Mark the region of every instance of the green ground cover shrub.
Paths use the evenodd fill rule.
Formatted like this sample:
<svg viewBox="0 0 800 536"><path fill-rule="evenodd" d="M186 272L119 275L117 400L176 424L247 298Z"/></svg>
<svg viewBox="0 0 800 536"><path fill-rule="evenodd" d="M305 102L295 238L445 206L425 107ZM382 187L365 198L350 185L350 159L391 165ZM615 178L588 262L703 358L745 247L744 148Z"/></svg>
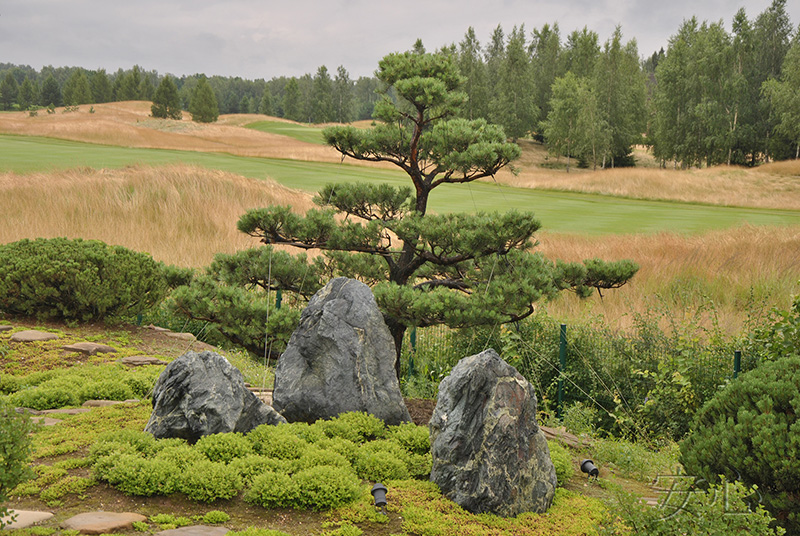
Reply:
<svg viewBox="0 0 800 536"><path fill-rule="evenodd" d="M752 499L757 491L747 487L740 482L728 482L724 481L705 490L686 487L673 488L673 493L664 495L656 509L645 504L637 494L626 492L619 488L614 488L612 497L608 502L609 508L607 517L603 524L602 534L612 536L622 535L663 536L703 535L726 536L735 536L743 534L758 536L784 535L784 528L773 526L774 520L762 505Z"/></svg>
<svg viewBox="0 0 800 536"><path fill-rule="evenodd" d="M562 486L575 474L575 465L569 452L563 445L556 441L548 441L550 456L554 466L557 479L557 485Z"/></svg>
<svg viewBox="0 0 800 536"><path fill-rule="evenodd" d="M166 295L167 285L163 267L148 255L132 251L120 246L109 246L99 241L78 239L55 238L51 239L22 240L0 246L0 309L6 313L23 315L43 319L53 318L85 322L101 320L115 321L146 310L160 303Z"/></svg>
<svg viewBox="0 0 800 536"><path fill-rule="evenodd" d="M251 486L246 490L243 497L246 502L266 508L291 508L296 504L299 493L299 489L296 482L289 474L281 473L265 472L254 479Z"/></svg>
<svg viewBox="0 0 800 536"><path fill-rule="evenodd" d="M229 499L236 496L243 488L242 479L234 467L221 463L203 460L195 463L179 476L178 483L179 490L192 500L210 503L220 499Z"/></svg>
<svg viewBox="0 0 800 536"><path fill-rule="evenodd" d="M10 491L33 476L28 464L31 448L30 434L32 426L27 415L16 413L13 408L0 401L0 519L8 514L8 510L4 505ZM4 527L6 523L0 520L0 530Z"/></svg>
<svg viewBox="0 0 800 536"><path fill-rule="evenodd" d="M239 433L227 433L223 434L215 434L202 437L196 442L194 448L202 453L212 462L218 462L229 463L235 458L239 458L244 457L253 453L253 447L251 442Z"/></svg>
<svg viewBox="0 0 800 536"><path fill-rule="evenodd" d="M731 382L701 409L692 425L692 432L681 445L681 460L688 474L702 478L706 482L717 483L721 474L729 481L741 480L747 485L756 485L766 507L791 534L800 531L800 469L797 462L800 453L800 356L792 356L765 363Z"/></svg>

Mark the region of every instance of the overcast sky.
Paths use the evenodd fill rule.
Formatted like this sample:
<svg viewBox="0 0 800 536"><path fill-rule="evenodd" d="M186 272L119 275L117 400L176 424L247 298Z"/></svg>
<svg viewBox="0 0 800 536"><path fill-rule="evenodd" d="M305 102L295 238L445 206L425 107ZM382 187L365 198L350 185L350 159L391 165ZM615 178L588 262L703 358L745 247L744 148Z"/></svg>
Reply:
<svg viewBox="0 0 800 536"><path fill-rule="evenodd" d="M610 37L615 26L621 24L624 40L637 39L641 56L648 56L666 44L684 20L694 15L701 21L724 21L727 29L737 10L743 6L751 20L768 7L772 0L504 0L491 2L475 0L220 0L0 0L0 63L28 64L38 70L43 66L79 66L89 69L104 68L110 72L137 64L146 69L176 75L200 73L253 79L314 74L320 65L326 65L332 73L342 64L353 78L372 75L380 58L390 52L408 50L419 37L429 51L461 41L468 27L472 26L484 46L499 23L508 34L514 25L524 24L528 33L546 23L558 22L563 38L573 30L587 27L599 34L601 43ZM800 0L789 0L786 7L795 29L800 21Z"/></svg>

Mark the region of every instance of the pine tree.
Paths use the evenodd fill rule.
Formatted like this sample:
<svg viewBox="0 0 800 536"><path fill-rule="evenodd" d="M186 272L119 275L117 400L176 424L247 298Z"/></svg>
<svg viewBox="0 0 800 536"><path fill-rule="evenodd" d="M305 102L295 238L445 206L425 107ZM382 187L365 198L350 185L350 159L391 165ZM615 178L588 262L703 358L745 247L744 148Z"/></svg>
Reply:
<svg viewBox="0 0 800 536"><path fill-rule="evenodd" d="M18 100L21 110L27 110L38 102L38 91L36 85L26 76L19 90L18 96Z"/></svg>
<svg viewBox="0 0 800 536"><path fill-rule="evenodd" d="M105 69L100 69L91 74L90 81L94 103L104 103L113 101L113 89Z"/></svg>
<svg viewBox="0 0 800 536"><path fill-rule="evenodd" d="M500 66L499 79L496 88L497 95L490 107L492 116L511 139L516 140L525 136L535 129L540 111L531 92L531 86L533 82L531 67L525 44L524 26L518 28L514 27L509 37L504 56Z"/></svg>
<svg viewBox="0 0 800 536"><path fill-rule="evenodd" d="M271 116L275 115L273 108L271 91L269 87L265 87L258 109L258 113L265 115Z"/></svg>
<svg viewBox="0 0 800 536"><path fill-rule="evenodd" d="M205 77L201 77L198 82L192 95L189 107L189 111L192 115L192 120L196 122L210 123L216 121L219 115L219 110L217 100L213 90Z"/></svg>
<svg viewBox="0 0 800 536"><path fill-rule="evenodd" d="M541 226L531 213L520 212L460 214L429 214L429 196L438 186L463 184L494 175L521 154L517 145L507 142L504 130L481 119L470 121L456 116L466 97L459 89L463 81L453 56L408 52L391 54L381 59L377 76L384 86L382 98L375 107L376 126L367 130L343 125L324 129L325 141L346 158L393 164L405 172L413 188L371 183L341 183L324 187L314 201L321 207L299 217L288 208L276 206L249 211L239 219L238 229L263 241L268 247L224 259L226 266L177 295L178 306L193 317L213 320L222 330L239 338L238 324L222 325L226 318L241 317L229 310L210 314L215 298L230 296L230 304L246 296L244 286L308 293L321 284L322 274L346 275L369 282L396 343L398 373L400 344L408 326L426 326L443 323L453 327L497 324L521 319L533 313L533 303L569 287L585 297L596 288L615 288L624 284L638 269L632 262L607 263L595 260L578 263L554 263L530 252L533 246L532 236ZM321 250L326 254L310 263L303 256L287 264L291 257L270 249L273 244L285 244L301 250ZM241 284L241 292L207 286L221 278ZM272 268L273 280L267 279L266 258Z"/></svg>
<svg viewBox="0 0 800 536"><path fill-rule="evenodd" d="M181 102L177 88L171 76L168 75L163 78L155 92L151 108L152 117L173 119L178 120L182 119Z"/></svg>
<svg viewBox="0 0 800 536"><path fill-rule="evenodd" d="M10 110L17 100L19 88L18 84L11 70L9 70L0 84L0 109L5 110Z"/></svg>
<svg viewBox="0 0 800 536"><path fill-rule="evenodd" d="M463 39L459 44L458 64L462 75L466 77L464 90L468 97L461 114L468 119L487 118L489 106L488 97L489 91L486 66L481 56L481 48L473 27L469 27Z"/></svg>
<svg viewBox="0 0 800 536"><path fill-rule="evenodd" d="M88 77L83 69L76 69L70 76L64 86L63 93L64 104L68 106L76 106L82 104L89 104L94 102L92 93Z"/></svg>
<svg viewBox="0 0 800 536"><path fill-rule="evenodd" d="M311 97L311 123L326 123L332 121L334 117L333 86L327 67L323 65L319 67L316 74L313 79Z"/></svg>
<svg viewBox="0 0 800 536"><path fill-rule="evenodd" d="M43 106L60 106L62 102L61 91L57 82L53 74L51 72L44 81L42 85L42 88L40 96L40 104Z"/></svg>
<svg viewBox="0 0 800 536"><path fill-rule="evenodd" d="M302 116L300 100L301 96L299 86L297 79L293 77L286 83L285 92L283 103L284 117L291 120L298 121L302 121Z"/></svg>
<svg viewBox="0 0 800 536"><path fill-rule="evenodd" d="M334 80L333 91L333 120L340 123L347 123L353 120L353 83L350 79L347 70L342 66L337 67L337 74Z"/></svg>

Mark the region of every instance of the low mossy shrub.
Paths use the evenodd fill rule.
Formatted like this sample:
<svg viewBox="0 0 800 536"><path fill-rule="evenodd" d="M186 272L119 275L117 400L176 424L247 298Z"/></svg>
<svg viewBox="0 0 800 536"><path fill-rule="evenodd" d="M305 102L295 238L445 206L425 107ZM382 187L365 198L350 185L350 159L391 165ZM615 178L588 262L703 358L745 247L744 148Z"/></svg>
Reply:
<svg viewBox="0 0 800 536"><path fill-rule="evenodd" d="M352 470L339 467L323 466L317 466L299 472L293 475L292 479L298 489L297 508L319 511L328 510L349 504L361 494L361 481Z"/></svg>
<svg viewBox="0 0 800 536"><path fill-rule="evenodd" d="M557 485L562 486L575 474L575 464L569 451L557 441L548 441L550 456L554 466L557 479Z"/></svg>
<svg viewBox="0 0 800 536"><path fill-rule="evenodd" d="M389 437L398 443L409 452L421 455L429 453L431 448L430 443L430 433L427 427L422 426L418 426L412 423L406 423L389 427Z"/></svg>
<svg viewBox="0 0 800 536"><path fill-rule="evenodd" d="M243 481L236 469L226 464L204 460L195 463L179 476L179 490L192 500L200 502L210 503L220 499L230 499L238 494L243 489Z"/></svg>
<svg viewBox="0 0 800 536"><path fill-rule="evenodd" d="M193 448L187 444L181 445L173 445L160 448L155 455L156 459L164 460L170 463L174 466L176 471L185 471L192 465L197 462L207 459L203 453ZM159 440L159 443L169 440Z"/></svg>
<svg viewBox="0 0 800 536"><path fill-rule="evenodd" d="M105 380L96 382L89 383L80 389L78 396L81 403L90 400L108 400L121 401L133 399L135 395L133 391L129 385L122 381L116 380Z"/></svg>
<svg viewBox="0 0 800 536"><path fill-rule="evenodd" d="M175 472L174 466L162 459L147 459L140 456L129 454L122 454L115 457L113 465L104 472L104 478L113 486L128 495L141 496L168 495L176 491L178 484L177 479L180 475Z"/></svg>
<svg viewBox="0 0 800 536"><path fill-rule="evenodd" d="M249 527L245 529L240 531L229 531L226 536L292 536L287 533L280 531L276 530L259 528L253 527Z"/></svg>
<svg viewBox="0 0 800 536"><path fill-rule="evenodd" d="M201 521L206 524L220 524L225 523L230 520L230 515L222 511L218 510L213 510L208 512L202 516Z"/></svg>
<svg viewBox="0 0 800 536"><path fill-rule="evenodd" d="M61 499L65 496L71 494L81 496L87 489L96 484L95 479L70 475L42 490L38 497L49 506L56 506L62 503Z"/></svg>
<svg viewBox="0 0 800 536"><path fill-rule="evenodd" d="M793 356L766 363L732 381L699 411L692 425L692 432L681 445L681 460L688 474L700 477L708 482L718 482L721 474L730 481L740 480L749 485L756 485L765 505L790 533L798 533L800 526L800 469L797 462L800 452L800 356Z"/></svg>
<svg viewBox="0 0 800 536"><path fill-rule="evenodd" d="M246 502L266 508L292 508L296 506L299 493L297 485L290 475L283 473L266 472L254 478L251 485L245 492L243 497Z"/></svg>
<svg viewBox="0 0 800 536"><path fill-rule="evenodd" d="M356 470L359 477L365 480L376 482L384 482L391 479L404 479L409 478L409 472L406 463L389 452L385 450L380 450L372 452L366 452L359 456L356 465Z"/></svg>
<svg viewBox="0 0 800 536"><path fill-rule="evenodd" d="M76 406L79 402L79 398L74 388L66 385L53 385L49 386L20 390L9 396L8 400L10 404L16 407L23 407L41 411L42 410L56 409L68 406Z"/></svg>
<svg viewBox="0 0 800 536"><path fill-rule="evenodd" d="M351 468L351 462L343 455L332 450L325 450L315 445L305 449L302 455L291 463L292 472L297 472L317 466L329 466Z"/></svg>
<svg viewBox="0 0 800 536"><path fill-rule="evenodd" d="M148 255L132 251L120 246L111 246L99 241L61 238L26 240L0 245L0 309L6 313L23 315L42 319L57 318L72 321L118 320L146 310L162 301L167 291L167 283L162 266Z"/></svg>
<svg viewBox="0 0 800 536"><path fill-rule="evenodd" d="M273 426L264 424L257 427L249 432L246 437L251 442L254 453L269 457L289 460L299 458L308 446L308 442L298 437L290 426L284 425Z"/></svg>
<svg viewBox="0 0 800 536"><path fill-rule="evenodd" d="M360 443L386 437L388 433L387 429L383 421L373 415L363 412L347 412L329 420L319 420L314 424L321 428L328 437L340 437L356 443Z"/></svg>
<svg viewBox="0 0 800 536"><path fill-rule="evenodd" d="M233 459L243 457L253 453L253 447L251 442L240 433L226 433L222 434L214 434L202 437L197 441L194 448L198 450L206 456L211 462L217 462L230 463Z"/></svg>
<svg viewBox="0 0 800 536"><path fill-rule="evenodd" d="M275 473L289 473L293 463L292 461L284 460L252 454L247 456L233 459L230 464L233 469L238 472L245 486L251 484L256 477L266 472Z"/></svg>

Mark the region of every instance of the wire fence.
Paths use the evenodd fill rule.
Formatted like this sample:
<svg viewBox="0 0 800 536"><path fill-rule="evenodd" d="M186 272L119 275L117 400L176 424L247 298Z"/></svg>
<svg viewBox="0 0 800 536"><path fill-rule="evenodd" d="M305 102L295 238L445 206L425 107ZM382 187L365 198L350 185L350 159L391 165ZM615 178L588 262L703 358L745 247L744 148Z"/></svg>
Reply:
<svg viewBox="0 0 800 536"><path fill-rule="evenodd" d="M407 383L439 383L460 359L492 347L533 385L542 411L561 416L560 406L569 407L579 402L597 409L603 427L616 428L635 435L655 433L677 437L687 428L694 412L723 385L735 377L733 343L713 343L669 337L657 330L643 330L632 336L584 325L567 326L565 339L566 355L564 365L560 365L561 327L556 321L536 321L472 330L454 330L440 326L407 331L403 346L403 375ZM744 353L740 362L742 372L755 368L757 360Z"/></svg>

